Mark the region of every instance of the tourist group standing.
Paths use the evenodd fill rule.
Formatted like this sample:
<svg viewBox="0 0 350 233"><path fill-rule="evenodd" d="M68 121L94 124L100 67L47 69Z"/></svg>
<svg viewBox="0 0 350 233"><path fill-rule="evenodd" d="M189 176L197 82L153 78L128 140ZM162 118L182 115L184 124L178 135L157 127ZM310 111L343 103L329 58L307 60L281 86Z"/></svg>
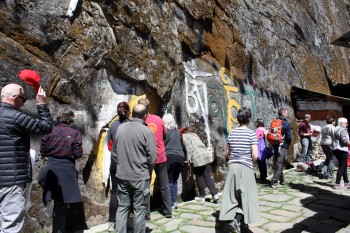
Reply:
<svg viewBox="0 0 350 233"><path fill-rule="evenodd" d="M162 199L161 212L165 218L172 218L172 212L178 208L178 179L183 169L189 169L195 176L199 192L198 199L200 203L206 202L206 185L211 195L210 200L216 204L219 200L218 191L214 182L211 164L214 158L212 153L190 126L179 129L173 114L165 113L163 118L149 113L152 104L144 97L133 108L131 112L128 103L122 102L117 105L118 120L112 123L107 137L108 147L111 152L111 191L109 211L110 230L120 233L127 233L129 212L133 212L133 233L146 233L145 221L150 219L150 182L154 170L156 177L156 183ZM2 164L0 171L0 215L0 232L19 232L23 225L26 200L24 193L27 183L31 183L32 175L28 160L30 134L44 134L41 140L40 155L47 158L47 162L39 175L39 183L43 188L43 201L46 206L53 205L52 221L54 233L66 232L67 216L71 204L82 202L75 163L83 154L81 133L70 125L74 122L75 115L72 109L64 108L59 112L57 124L53 127L51 115L45 103L45 92L39 86L36 98L38 117L32 117L19 110L26 101L24 89L16 84L8 84L1 89L0 118L0 160ZM288 149L292 140L291 123L287 120L288 112L286 108L279 108L278 114L269 127L265 127L263 119L256 119L256 131L249 128L252 116L251 109L243 107L237 112L238 127L233 129L227 137L226 160L228 167L222 197L219 220L226 222L232 230L238 232L246 230L249 224L261 222L257 188L253 163L258 162L261 182L267 182L267 160L273 155L273 174L270 185L273 188L280 188L285 184L283 169ZM348 149L350 145L347 118L328 117L326 126L322 128L321 146L326 156L325 166L323 171L326 178L333 179L334 166L338 165L334 189L350 188L347 170ZM300 142L302 146L300 162L307 163L312 161L312 144L311 115L306 114L299 126ZM344 185L340 184L343 178Z"/></svg>

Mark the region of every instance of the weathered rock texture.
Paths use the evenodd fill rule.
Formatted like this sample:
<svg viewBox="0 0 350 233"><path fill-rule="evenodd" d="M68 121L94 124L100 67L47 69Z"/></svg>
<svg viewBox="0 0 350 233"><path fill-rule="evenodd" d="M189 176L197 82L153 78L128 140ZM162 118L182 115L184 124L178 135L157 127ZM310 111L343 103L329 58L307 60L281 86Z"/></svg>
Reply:
<svg viewBox="0 0 350 233"><path fill-rule="evenodd" d="M154 102L159 114L165 111L173 113L180 126L191 125L213 151L216 158L216 177L222 177L225 140L228 131L238 123L235 117L237 110L243 106L251 107L253 115L252 122L259 116L268 122L275 116L279 107L286 106L289 110L291 120L295 121L290 94L291 87L295 86L330 94L330 85L350 83L349 50L329 45L332 41L349 30L348 1L298 1L290 0L264 1L242 0L196 0L192 1L174 0L123 0L79 1L72 16L68 18L66 14L70 1L49 0L0 0L0 86L18 80L16 73L25 68L37 70L42 77L42 84L49 96L48 103L54 115L61 105L70 105L77 113L77 126L84 135L84 147L85 159L80 162L80 175L84 172L83 192L93 204L88 204L89 208L95 206L95 211L88 211L87 218L90 223L106 220L107 210L99 205L109 202L104 194L98 169L94 166L96 155L93 149L97 143L100 131L116 114L116 104L121 101L128 101L135 95L147 94ZM31 100L27 105L27 110L32 111L34 104L34 93L30 87L24 86ZM33 148L38 149L38 138L34 138ZM37 219L37 211L28 214ZM294 133L298 131L293 123ZM101 218L91 217L101 214ZM40 188L33 191L40 192Z"/></svg>

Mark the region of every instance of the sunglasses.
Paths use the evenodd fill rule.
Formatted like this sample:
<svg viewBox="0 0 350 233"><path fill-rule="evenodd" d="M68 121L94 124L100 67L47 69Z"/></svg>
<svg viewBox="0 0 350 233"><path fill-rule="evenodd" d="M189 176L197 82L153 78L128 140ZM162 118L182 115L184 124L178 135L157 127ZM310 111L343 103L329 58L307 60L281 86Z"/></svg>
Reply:
<svg viewBox="0 0 350 233"><path fill-rule="evenodd" d="M14 97L18 97L22 100L23 104L27 101L27 98L24 97L19 95L15 95Z"/></svg>

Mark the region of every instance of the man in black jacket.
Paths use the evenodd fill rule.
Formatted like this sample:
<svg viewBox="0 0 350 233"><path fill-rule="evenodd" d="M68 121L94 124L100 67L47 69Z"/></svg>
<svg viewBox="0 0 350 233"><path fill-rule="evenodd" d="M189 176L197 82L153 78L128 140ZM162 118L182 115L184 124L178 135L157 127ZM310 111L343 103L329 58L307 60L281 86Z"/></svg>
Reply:
<svg viewBox="0 0 350 233"><path fill-rule="evenodd" d="M30 157L29 153L30 147L30 134L46 134L51 132L52 128L52 120L50 112L45 103L45 91L40 87L36 96L36 100L39 117L35 118L19 110L26 101L25 93L22 87L16 84L8 84L2 88L1 92L0 113L0 201L0 232L20 232L23 225L24 219L26 201L25 194L26 183L32 182L32 175Z"/></svg>

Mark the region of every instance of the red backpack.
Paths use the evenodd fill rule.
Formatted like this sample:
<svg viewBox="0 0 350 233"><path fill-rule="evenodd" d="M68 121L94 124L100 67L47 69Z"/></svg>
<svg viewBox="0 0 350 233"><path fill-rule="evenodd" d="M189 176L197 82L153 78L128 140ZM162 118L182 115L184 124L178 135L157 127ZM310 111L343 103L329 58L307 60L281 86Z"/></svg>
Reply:
<svg viewBox="0 0 350 233"><path fill-rule="evenodd" d="M280 119L275 119L271 122L270 127L270 128L266 136L268 142L272 145L278 145L283 141L282 132L282 120Z"/></svg>

